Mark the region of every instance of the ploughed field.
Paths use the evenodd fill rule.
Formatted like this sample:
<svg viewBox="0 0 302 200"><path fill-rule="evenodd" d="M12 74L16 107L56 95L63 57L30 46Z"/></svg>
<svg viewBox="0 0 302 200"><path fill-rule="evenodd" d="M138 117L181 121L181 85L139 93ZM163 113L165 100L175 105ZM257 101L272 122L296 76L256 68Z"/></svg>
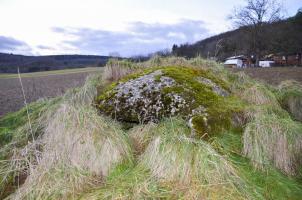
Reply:
<svg viewBox="0 0 302 200"><path fill-rule="evenodd" d="M272 67L268 68L255 68L235 69L230 69L235 72L239 71L243 71L251 77L256 79L273 85L277 85L281 82L287 80L294 80L299 82L302 83L302 67Z"/></svg>
<svg viewBox="0 0 302 200"><path fill-rule="evenodd" d="M58 96L64 94L68 89L82 86L84 83L88 75L103 70L100 68L79 68L81 69L62 70L43 72L21 74L22 81L27 103L35 101L39 99ZM17 74L0 74L0 117L7 113L16 111L24 106L24 100L20 83L19 79Z"/></svg>

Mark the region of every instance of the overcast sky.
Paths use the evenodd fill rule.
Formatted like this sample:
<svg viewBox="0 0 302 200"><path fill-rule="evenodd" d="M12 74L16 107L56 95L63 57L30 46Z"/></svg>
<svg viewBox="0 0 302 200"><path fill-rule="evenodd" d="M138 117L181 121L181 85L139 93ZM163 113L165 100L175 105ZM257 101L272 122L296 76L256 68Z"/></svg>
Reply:
<svg viewBox="0 0 302 200"><path fill-rule="evenodd" d="M171 48L174 43L179 44L187 42L191 43L222 32L232 29L232 26L227 18L234 6L242 5L245 0L0 0L0 52L12 53L30 55L69 54L82 54L107 55L113 52L118 52L123 56L129 56L148 53L167 48ZM302 5L302 0L284 0L283 3L288 16L293 16Z"/></svg>

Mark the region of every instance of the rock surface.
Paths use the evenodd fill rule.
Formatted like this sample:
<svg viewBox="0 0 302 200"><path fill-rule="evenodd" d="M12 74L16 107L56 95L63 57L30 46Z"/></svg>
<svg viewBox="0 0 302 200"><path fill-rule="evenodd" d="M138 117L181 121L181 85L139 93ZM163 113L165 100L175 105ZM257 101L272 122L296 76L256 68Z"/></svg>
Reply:
<svg viewBox="0 0 302 200"><path fill-rule="evenodd" d="M119 82L109 90L99 95L97 102L99 108L101 112L119 121L135 123L157 122L164 117L168 117L180 115L194 123L200 123L196 126L204 132L210 129L210 123L211 119L216 118L222 119L227 107L223 105L224 100L231 94L221 84L224 82L215 80L214 76L209 75L203 71L189 68L171 67L157 68L148 71L128 80ZM222 104L225 109L219 110ZM221 104L219 107L215 104Z"/></svg>

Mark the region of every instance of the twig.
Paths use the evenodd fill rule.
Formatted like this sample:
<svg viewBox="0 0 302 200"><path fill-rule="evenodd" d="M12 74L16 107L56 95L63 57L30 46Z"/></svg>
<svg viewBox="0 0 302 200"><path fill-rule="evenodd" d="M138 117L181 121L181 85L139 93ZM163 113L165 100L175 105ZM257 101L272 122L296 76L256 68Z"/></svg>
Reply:
<svg viewBox="0 0 302 200"><path fill-rule="evenodd" d="M23 85L20 72L19 70L19 66L18 69L18 76L21 87L22 92L24 100L24 102L26 109L28 121L31 135L32 137L32 142L36 141L35 140L33 132L30 118L29 114L28 105L27 103L25 94Z"/></svg>

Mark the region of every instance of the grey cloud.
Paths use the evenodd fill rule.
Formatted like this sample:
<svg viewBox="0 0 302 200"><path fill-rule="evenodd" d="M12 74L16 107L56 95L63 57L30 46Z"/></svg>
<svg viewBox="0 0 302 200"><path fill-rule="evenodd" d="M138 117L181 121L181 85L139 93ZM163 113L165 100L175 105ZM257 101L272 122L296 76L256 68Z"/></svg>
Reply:
<svg viewBox="0 0 302 200"><path fill-rule="evenodd" d="M27 54L31 54L31 50L32 50L25 42L12 38L13 37L0 36L0 52L13 53Z"/></svg>
<svg viewBox="0 0 302 200"><path fill-rule="evenodd" d="M48 46L42 45L38 45L37 48L44 50L55 50L55 48Z"/></svg>
<svg viewBox="0 0 302 200"><path fill-rule="evenodd" d="M64 28L56 27L52 29L55 32L72 36L73 40L65 40L64 43L72 46L78 49L82 54L101 54L106 55L111 52L118 52L124 56L128 56L140 54L145 54L167 48L171 48L172 44L177 44L199 40L209 35L209 31L205 27L204 22L192 20L182 20L175 24L169 24L155 23L151 24L140 22L134 22L129 24L127 32L116 32L98 29L82 28Z"/></svg>
<svg viewBox="0 0 302 200"><path fill-rule="evenodd" d="M60 33L64 33L66 30L63 28L57 27L53 27L50 29L54 32Z"/></svg>

